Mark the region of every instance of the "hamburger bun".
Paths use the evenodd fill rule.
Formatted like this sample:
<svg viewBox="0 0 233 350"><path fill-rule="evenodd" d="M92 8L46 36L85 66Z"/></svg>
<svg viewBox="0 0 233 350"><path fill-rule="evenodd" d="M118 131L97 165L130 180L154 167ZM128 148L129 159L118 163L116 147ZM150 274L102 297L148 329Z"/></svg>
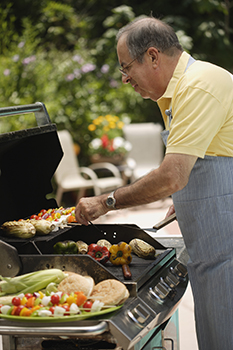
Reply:
<svg viewBox="0 0 233 350"><path fill-rule="evenodd" d="M82 276L82 275L71 272L65 272L68 276L59 283L58 288L57 286L58 291L62 291L63 293L67 293L69 294L73 292L77 292L80 291L84 293L87 297L89 297L93 290L94 286L94 281L92 277L88 276Z"/></svg>
<svg viewBox="0 0 233 350"><path fill-rule="evenodd" d="M108 279L102 281L96 285L95 285L93 290L90 296L90 299L93 303L96 299L97 300L104 303L104 305L113 306L122 304L129 296L129 292L125 285L121 282L117 280L113 279Z"/></svg>

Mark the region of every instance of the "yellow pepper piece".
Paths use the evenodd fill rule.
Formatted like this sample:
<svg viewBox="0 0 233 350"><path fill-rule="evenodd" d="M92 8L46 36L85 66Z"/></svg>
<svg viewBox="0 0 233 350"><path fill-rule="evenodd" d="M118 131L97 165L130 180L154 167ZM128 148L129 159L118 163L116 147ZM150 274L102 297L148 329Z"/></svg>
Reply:
<svg viewBox="0 0 233 350"><path fill-rule="evenodd" d="M23 305L25 305L26 304L28 299L24 296L21 300L20 304Z"/></svg>
<svg viewBox="0 0 233 350"><path fill-rule="evenodd" d="M23 316L30 316L32 312L31 310L25 307L20 311L20 314L18 315Z"/></svg>
<svg viewBox="0 0 233 350"><path fill-rule="evenodd" d="M126 242L121 242L119 243L111 246L109 250L110 254L110 260L113 265L121 265L128 264L132 261L131 248Z"/></svg>
<svg viewBox="0 0 233 350"><path fill-rule="evenodd" d="M45 296L43 292L39 291L38 293L39 293L41 299Z"/></svg>
<svg viewBox="0 0 233 350"><path fill-rule="evenodd" d="M75 297L70 295L70 296L67 297L66 302L67 304L71 305L72 303L76 303L77 298L75 298Z"/></svg>

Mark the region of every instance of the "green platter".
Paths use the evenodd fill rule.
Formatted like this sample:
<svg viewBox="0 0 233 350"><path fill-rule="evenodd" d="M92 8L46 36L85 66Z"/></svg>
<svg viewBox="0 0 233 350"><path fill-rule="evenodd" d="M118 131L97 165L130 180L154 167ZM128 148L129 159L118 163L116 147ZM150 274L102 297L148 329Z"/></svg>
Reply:
<svg viewBox="0 0 233 350"><path fill-rule="evenodd" d="M0 314L0 318L6 319L11 321L28 322L41 322L39 323L48 322L48 323L55 322L63 322L80 321L85 319L90 318L101 316L115 311L122 307L122 305L114 307L105 309L98 312L92 312L94 313L89 312L85 312L81 314L77 315L69 316L64 316L58 317L60 316L46 317L30 317L20 316L6 315Z"/></svg>

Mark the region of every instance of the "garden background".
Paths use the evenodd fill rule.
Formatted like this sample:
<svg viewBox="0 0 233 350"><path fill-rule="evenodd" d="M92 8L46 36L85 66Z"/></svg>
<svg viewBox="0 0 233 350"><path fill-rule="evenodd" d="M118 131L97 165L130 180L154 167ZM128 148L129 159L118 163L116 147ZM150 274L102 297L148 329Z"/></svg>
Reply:
<svg viewBox="0 0 233 350"><path fill-rule="evenodd" d="M152 14L173 26L184 48L197 59L207 60L220 65L233 72L233 18L232 11L233 1L203 0L181 0L177 3L171 0L122 1L112 0L66 0L62 1L40 0L0 0L0 107L29 104L39 101L45 104L52 122L56 123L58 130L69 129L79 149L79 160L82 165L89 165L89 144L93 136L88 127L98 116L111 114L117 116L125 122L162 122L156 103L149 100L143 100L140 95L135 93L131 86L122 85L116 51L115 36L119 28L139 16ZM36 126L33 119L21 116L17 118L0 118L0 133Z"/></svg>

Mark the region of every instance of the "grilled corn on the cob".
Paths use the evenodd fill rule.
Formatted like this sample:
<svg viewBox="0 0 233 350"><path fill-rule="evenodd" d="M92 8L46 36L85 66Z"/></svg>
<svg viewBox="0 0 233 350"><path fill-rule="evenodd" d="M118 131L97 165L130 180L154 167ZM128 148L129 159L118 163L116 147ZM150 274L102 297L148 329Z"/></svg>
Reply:
<svg viewBox="0 0 233 350"><path fill-rule="evenodd" d="M50 233L55 227L56 226L52 223L46 220L42 219L43 220L37 220L33 219L29 222L34 226L36 230L36 234L39 235L46 235Z"/></svg>
<svg viewBox="0 0 233 350"><path fill-rule="evenodd" d="M4 232L5 234L9 236L13 236L24 239L34 237L36 233L36 229L35 228L30 222L23 220L19 221L9 221L2 224L1 228Z"/></svg>

